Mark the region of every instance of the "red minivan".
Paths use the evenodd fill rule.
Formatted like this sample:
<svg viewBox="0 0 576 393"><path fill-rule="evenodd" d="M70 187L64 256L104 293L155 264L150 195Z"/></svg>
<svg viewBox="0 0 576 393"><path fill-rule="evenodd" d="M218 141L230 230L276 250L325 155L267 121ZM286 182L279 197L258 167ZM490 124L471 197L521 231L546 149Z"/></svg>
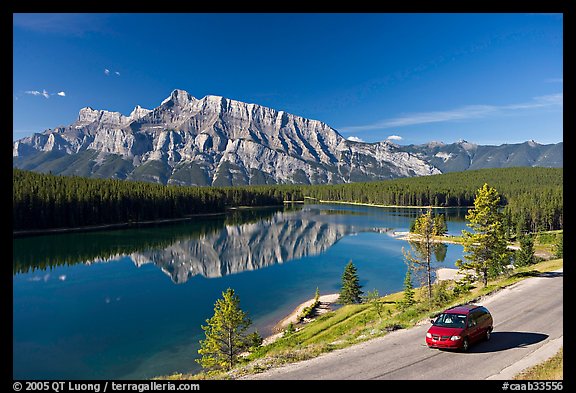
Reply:
<svg viewBox="0 0 576 393"><path fill-rule="evenodd" d="M485 307L471 304L459 306L445 310L436 319L432 321L432 325L426 334L426 343L430 348L449 349L461 349L466 352L471 344L482 339L489 340L493 327L493 319L490 313Z"/></svg>

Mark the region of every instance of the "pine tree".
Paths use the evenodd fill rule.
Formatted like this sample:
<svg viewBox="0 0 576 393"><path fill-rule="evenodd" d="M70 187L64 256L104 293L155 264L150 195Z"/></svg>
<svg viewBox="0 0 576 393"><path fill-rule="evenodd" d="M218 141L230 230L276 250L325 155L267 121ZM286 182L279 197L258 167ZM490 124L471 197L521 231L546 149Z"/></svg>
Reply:
<svg viewBox="0 0 576 393"><path fill-rule="evenodd" d="M556 258L563 258L563 235L561 234L557 237L556 242L554 248L554 254Z"/></svg>
<svg viewBox="0 0 576 393"><path fill-rule="evenodd" d="M406 308L409 307L415 303L415 301L414 296L415 296L413 287L412 282L411 270L410 267L408 267L404 282L404 293L403 291L404 296L401 305L402 308Z"/></svg>
<svg viewBox="0 0 576 393"><path fill-rule="evenodd" d="M235 293L233 289L228 288L222 295L222 299L218 299L215 304L214 310L214 314L211 318L206 320L207 325L202 327L206 335L206 339L200 341L201 347L198 352L202 357L196 360L203 368L210 369L222 369L229 370L236 364L239 354L255 344L255 336L246 335L247 328L251 325L251 321L248 317L246 313L241 310L240 305L240 299Z"/></svg>
<svg viewBox="0 0 576 393"><path fill-rule="evenodd" d="M283 336L286 337L296 332L293 322L290 322L286 328L283 333Z"/></svg>
<svg viewBox="0 0 576 393"><path fill-rule="evenodd" d="M516 251L514 264L517 266L526 266L535 263L534 240L532 236L528 234L523 234L520 238L520 249Z"/></svg>
<svg viewBox="0 0 576 393"><path fill-rule="evenodd" d="M441 236L446 234L448 230L447 225L444 214L439 214L434 217L434 223L435 235L437 236Z"/></svg>
<svg viewBox="0 0 576 393"><path fill-rule="evenodd" d="M477 191L474 203L474 208L470 209L466 217L473 232L462 230L463 242L466 262L460 261L456 263L461 270L474 269L486 287L489 277L495 276L502 272L509 261L509 253L507 249L507 240L502 215L499 209L500 197L497 191L486 183Z"/></svg>
<svg viewBox="0 0 576 393"><path fill-rule="evenodd" d="M345 268L344 272L342 276L342 286L338 302L341 304L352 304L361 302L361 295L364 293L361 290L361 285L359 284L359 280L356 268L352 262L353 261L349 261Z"/></svg>

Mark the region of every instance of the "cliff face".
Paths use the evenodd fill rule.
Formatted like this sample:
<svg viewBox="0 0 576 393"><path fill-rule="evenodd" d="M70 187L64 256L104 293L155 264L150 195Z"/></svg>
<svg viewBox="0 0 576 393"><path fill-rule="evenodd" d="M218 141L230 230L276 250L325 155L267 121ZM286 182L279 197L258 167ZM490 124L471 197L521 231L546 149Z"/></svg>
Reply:
<svg viewBox="0 0 576 393"><path fill-rule="evenodd" d="M182 90L176 90L156 108L149 110L137 106L128 117L116 112L81 108L77 121L68 126L45 131L13 143L13 165L23 169L89 176L124 178L187 185L229 185L283 183L336 183L435 174L441 171L414 155L389 142L370 144L347 141L335 130L320 121L307 119L281 111L216 96L207 96L198 100Z"/></svg>
<svg viewBox="0 0 576 393"><path fill-rule="evenodd" d="M68 126L48 130L13 142L13 165L18 168L57 174L141 180L169 184L192 185L233 185L285 183L316 184L381 180L399 177L419 176L474 169L519 166L563 167L563 143L542 145L533 141L497 146L481 146L464 141L451 144L433 142L422 145L399 146L389 142L367 143L348 141L327 124L258 105L245 103L217 96L207 96L199 100L182 90L175 90L159 106L151 110L136 106L129 116L116 112L81 108L77 121Z"/></svg>

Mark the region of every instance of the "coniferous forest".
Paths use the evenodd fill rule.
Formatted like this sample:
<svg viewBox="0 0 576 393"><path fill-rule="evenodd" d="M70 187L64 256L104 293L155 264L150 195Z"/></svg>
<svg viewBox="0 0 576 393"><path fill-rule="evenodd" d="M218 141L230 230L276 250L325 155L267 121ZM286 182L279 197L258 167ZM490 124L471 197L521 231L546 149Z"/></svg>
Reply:
<svg viewBox="0 0 576 393"><path fill-rule="evenodd" d="M507 225L511 228L520 228L529 231L563 229L563 168L518 167L510 168L486 169L383 181L329 185L262 185L231 187L189 187L110 179L94 179L58 176L13 169L13 230L18 231L103 225L121 223L135 223L154 220L182 218L197 214L222 213L229 207L282 205L286 201L301 201L309 198L326 201L402 206L436 206L443 207L472 206L477 191L485 182L497 189L502 198L501 203Z"/></svg>

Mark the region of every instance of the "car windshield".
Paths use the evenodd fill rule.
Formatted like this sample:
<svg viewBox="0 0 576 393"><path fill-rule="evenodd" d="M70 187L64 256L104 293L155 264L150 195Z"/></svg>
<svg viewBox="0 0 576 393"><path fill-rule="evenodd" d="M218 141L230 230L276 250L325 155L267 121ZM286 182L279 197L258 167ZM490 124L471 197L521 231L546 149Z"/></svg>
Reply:
<svg viewBox="0 0 576 393"><path fill-rule="evenodd" d="M437 319L434 321L434 325L444 327L461 328L465 328L466 315L462 314L452 314L444 313L439 315Z"/></svg>

